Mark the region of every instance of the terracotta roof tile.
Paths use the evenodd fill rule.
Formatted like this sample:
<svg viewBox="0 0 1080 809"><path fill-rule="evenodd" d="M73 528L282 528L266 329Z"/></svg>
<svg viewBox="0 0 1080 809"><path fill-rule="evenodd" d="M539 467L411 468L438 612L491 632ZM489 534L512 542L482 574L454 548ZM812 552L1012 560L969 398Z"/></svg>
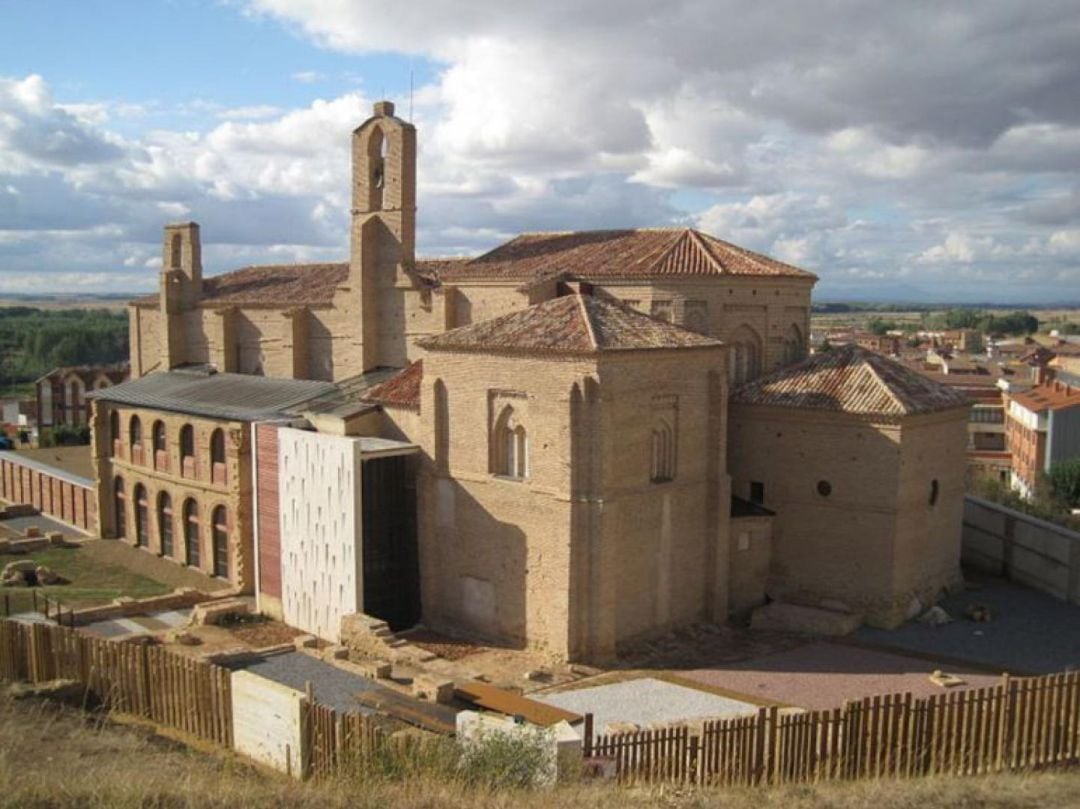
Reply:
<svg viewBox="0 0 1080 809"><path fill-rule="evenodd" d="M1061 410L1080 406L1080 388L1058 382L1035 386L1026 391L1009 394L1009 398L1036 413L1048 410Z"/></svg>
<svg viewBox="0 0 1080 809"><path fill-rule="evenodd" d="M589 295L572 294L551 299L531 307L496 318L465 326L418 341L421 346L430 350L472 350L586 354L609 351L709 347L720 346L720 342L639 312L618 302Z"/></svg>
<svg viewBox="0 0 1080 809"><path fill-rule="evenodd" d="M441 276L446 283L457 283L471 280L528 279L566 272L587 279L667 276L676 275L734 275L798 277L810 280L817 278L813 274L692 229L672 228L523 234L479 257L458 263L444 271Z"/></svg>
<svg viewBox="0 0 1080 809"><path fill-rule="evenodd" d="M417 360L386 381L370 389L364 396L365 400L376 402L384 405L418 409L420 405L420 392L423 375L423 369L422 360Z"/></svg>
<svg viewBox="0 0 1080 809"><path fill-rule="evenodd" d="M212 304L314 306L331 304L335 289L347 281L349 262L252 266L204 279L202 300ZM416 276L427 284L437 283L438 274L445 268L458 263L460 259L441 258L415 261ZM157 306L159 302L158 294L136 298L132 303L142 306Z"/></svg>
<svg viewBox="0 0 1080 809"><path fill-rule="evenodd" d="M886 357L853 344L812 355L802 362L781 369L740 386L733 391L731 401L737 403L838 411L851 414L896 417L970 406L971 402L962 392L934 381Z"/></svg>

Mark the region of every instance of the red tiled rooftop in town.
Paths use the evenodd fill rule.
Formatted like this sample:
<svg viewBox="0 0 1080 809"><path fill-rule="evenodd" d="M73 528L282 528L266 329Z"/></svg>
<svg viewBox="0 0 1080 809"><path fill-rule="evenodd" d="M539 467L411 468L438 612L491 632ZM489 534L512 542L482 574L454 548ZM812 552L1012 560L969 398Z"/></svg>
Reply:
<svg viewBox="0 0 1080 809"><path fill-rule="evenodd" d="M1047 410L1060 410L1080 406L1080 388L1058 382L1054 382L1033 387L1029 390L1012 394L1010 398L1033 412L1041 412Z"/></svg>

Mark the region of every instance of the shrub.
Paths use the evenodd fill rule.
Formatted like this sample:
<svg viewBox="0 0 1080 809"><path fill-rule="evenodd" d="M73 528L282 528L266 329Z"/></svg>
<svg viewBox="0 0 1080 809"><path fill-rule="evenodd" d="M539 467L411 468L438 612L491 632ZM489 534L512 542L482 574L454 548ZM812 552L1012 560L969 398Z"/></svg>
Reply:
<svg viewBox="0 0 1080 809"><path fill-rule="evenodd" d="M489 732L479 734L464 746L459 767L462 778L469 785L487 787L493 789L515 788L520 789L533 788L553 779L556 764L552 747L545 729L522 726L511 733Z"/></svg>

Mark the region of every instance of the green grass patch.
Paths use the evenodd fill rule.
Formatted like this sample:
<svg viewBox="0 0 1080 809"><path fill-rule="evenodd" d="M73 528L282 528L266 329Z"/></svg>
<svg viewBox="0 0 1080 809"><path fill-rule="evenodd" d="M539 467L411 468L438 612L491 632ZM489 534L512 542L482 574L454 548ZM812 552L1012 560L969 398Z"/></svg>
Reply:
<svg viewBox="0 0 1080 809"><path fill-rule="evenodd" d="M16 559L33 559L37 564L49 567L70 583L32 588L4 588L0 591L9 598L12 612L32 609L33 599L32 589L36 591L39 599L43 595L70 608L77 608L102 604L121 596L144 598L169 593L170 587L118 565L103 562L79 547L53 548L19 556L10 555L0 556L0 566Z"/></svg>

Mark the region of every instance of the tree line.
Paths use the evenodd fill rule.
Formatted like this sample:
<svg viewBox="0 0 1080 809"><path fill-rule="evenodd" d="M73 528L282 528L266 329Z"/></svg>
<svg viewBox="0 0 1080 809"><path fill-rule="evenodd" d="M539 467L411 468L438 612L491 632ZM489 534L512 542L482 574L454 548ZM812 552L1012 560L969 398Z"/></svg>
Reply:
<svg viewBox="0 0 1080 809"><path fill-rule="evenodd" d="M1015 336L1032 334L1039 330L1040 321L1028 311L1017 311L1001 314L975 309L959 308L923 315L921 322L911 321L900 321L879 317L872 317L867 323L867 327L871 332L881 335L891 331L899 331L907 333L923 330L972 329L986 334Z"/></svg>
<svg viewBox="0 0 1080 809"><path fill-rule="evenodd" d="M42 310L31 306L0 307L0 389L32 381L58 366L108 364L126 360L129 354L127 313L98 309Z"/></svg>

